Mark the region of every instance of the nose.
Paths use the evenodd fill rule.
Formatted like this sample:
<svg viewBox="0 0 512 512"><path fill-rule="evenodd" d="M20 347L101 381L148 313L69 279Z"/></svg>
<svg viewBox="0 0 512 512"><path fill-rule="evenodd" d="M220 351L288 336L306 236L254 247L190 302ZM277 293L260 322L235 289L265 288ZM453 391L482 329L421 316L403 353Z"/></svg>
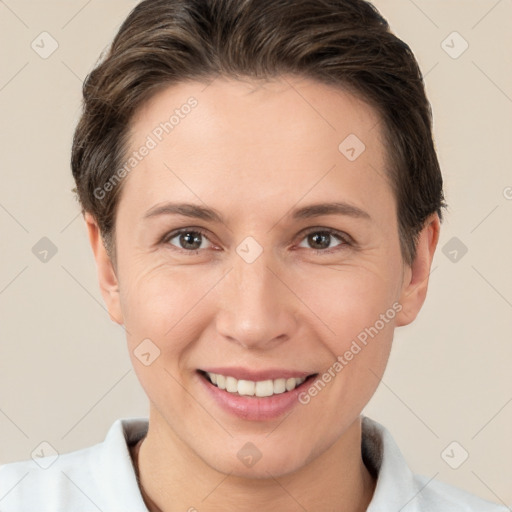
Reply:
<svg viewBox="0 0 512 512"><path fill-rule="evenodd" d="M296 311L300 303L290 289L286 278L289 274L277 265L274 259L269 256L269 252L263 251L255 261L249 263L235 253L234 258L234 265L218 291L220 296L216 325L218 333L226 339L247 349L266 349L271 348L292 338L297 327L296 322Z"/></svg>

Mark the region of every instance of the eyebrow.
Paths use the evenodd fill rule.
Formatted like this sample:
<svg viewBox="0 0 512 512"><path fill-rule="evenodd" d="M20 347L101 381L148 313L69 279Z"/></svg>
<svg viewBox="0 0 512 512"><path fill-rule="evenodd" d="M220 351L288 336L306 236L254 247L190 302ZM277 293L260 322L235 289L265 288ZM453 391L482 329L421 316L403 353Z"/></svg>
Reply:
<svg viewBox="0 0 512 512"><path fill-rule="evenodd" d="M363 219L367 220L371 220L371 216L365 211L354 205L343 202L332 202L330 203L318 203L295 209L287 215L295 220L307 219L327 215L340 215ZM220 223L224 223L222 215L215 209L190 203L174 203L168 202L151 208L144 214L144 219L164 215L177 215Z"/></svg>

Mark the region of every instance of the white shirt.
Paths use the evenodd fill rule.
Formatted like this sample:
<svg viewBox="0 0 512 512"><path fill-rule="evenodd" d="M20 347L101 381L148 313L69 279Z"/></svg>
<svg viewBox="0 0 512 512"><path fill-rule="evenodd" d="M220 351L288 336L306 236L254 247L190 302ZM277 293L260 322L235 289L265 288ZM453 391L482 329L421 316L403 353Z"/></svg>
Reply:
<svg viewBox="0 0 512 512"><path fill-rule="evenodd" d="M0 512L147 512L137 482L128 446L133 444L146 434L148 426L147 418L116 419L103 442L87 448L57 456L36 457L37 463L32 459L0 466ZM377 482L373 498L367 510L372 512L509 512L509 508L491 503L450 485L412 473L388 430L370 418L362 416L362 451L366 465L377 475ZM199 510L205 509L198 504L190 503Z"/></svg>

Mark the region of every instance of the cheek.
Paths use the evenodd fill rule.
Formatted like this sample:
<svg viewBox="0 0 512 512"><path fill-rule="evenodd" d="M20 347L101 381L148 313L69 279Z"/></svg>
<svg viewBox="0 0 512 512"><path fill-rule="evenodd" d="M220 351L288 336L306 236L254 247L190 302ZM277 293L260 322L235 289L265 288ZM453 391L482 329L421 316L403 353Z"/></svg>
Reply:
<svg viewBox="0 0 512 512"><path fill-rule="evenodd" d="M225 271L221 266L214 269L205 265L170 265L159 258L152 262L150 257L131 267L132 274L126 276L121 288L122 302L128 345L132 362L142 384L153 382L167 382L171 376L178 376L190 368L192 356L197 350L198 344L213 321L217 305L213 297ZM139 346L147 338L157 346L158 359L149 367L140 364L135 356ZM168 385L174 389L172 378Z"/></svg>
<svg viewBox="0 0 512 512"><path fill-rule="evenodd" d="M394 323L397 306L393 307L399 297L400 281L399 267L379 268L369 265L363 267L327 268L319 268L309 274L307 278L295 279L294 291L319 319L320 333L324 333L324 339L334 339L332 347L337 353L361 333L378 323L377 327L386 335ZM381 318L383 314L385 317L383 326Z"/></svg>
<svg viewBox="0 0 512 512"><path fill-rule="evenodd" d="M393 264L388 267L367 265L363 267L345 268L341 271L323 268L315 273L310 280L302 282L303 290L298 290L307 300L307 305L322 319L318 330L319 340L327 350L329 357L324 368L319 377L322 382L310 388L303 398L303 404L313 401L325 411L331 411L333 422L342 426L346 410L361 410L373 394L385 369L391 348L396 317L402 307L397 301L400 280L399 267ZM308 286L307 282L315 282L315 287ZM330 389L332 392L323 393L324 388Z"/></svg>
<svg viewBox="0 0 512 512"><path fill-rule="evenodd" d="M156 406L163 404L173 412L188 405L187 395L183 395L180 383L181 365L187 365L188 353L194 349L196 341L205 327L205 310L201 306L201 299L212 285L207 283L207 276L199 280L197 270L181 268L177 269L161 266L128 275L122 294L122 305L127 333L126 335L131 361L138 378L147 395Z"/></svg>
<svg viewBox="0 0 512 512"><path fill-rule="evenodd" d="M365 406L373 395L385 370L391 349L395 324L395 319L401 308L400 304L394 300L394 296L386 285L386 281L368 275L365 280L347 277L324 288L324 292L310 296L312 307L324 313L322 319L334 333L328 332L325 327L321 332L327 333L320 340L330 355L316 382L299 397L302 404L322 410L332 425L337 425L338 433L342 430L350 413L355 411L360 412Z"/></svg>
<svg viewBox="0 0 512 512"><path fill-rule="evenodd" d="M165 338L172 338L175 332L180 330L183 326L185 318L189 322L189 316L193 310L195 305L205 293L208 287L207 278L199 279L192 269L172 269L161 267L155 267L129 276L121 295L123 314L126 320L126 326L128 331L161 341Z"/></svg>

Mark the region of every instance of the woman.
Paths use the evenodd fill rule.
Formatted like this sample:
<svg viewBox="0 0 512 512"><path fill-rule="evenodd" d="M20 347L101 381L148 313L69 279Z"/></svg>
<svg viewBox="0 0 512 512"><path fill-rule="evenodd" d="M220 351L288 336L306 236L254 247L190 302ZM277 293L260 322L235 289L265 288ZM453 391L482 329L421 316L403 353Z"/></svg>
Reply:
<svg viewBox="0 0 512 512"><path fill-rule="evenodd" d="M108 53L84 83L84 108L73 141L72 169L98 271L100 287L112 320L124 326L133 366L150 402L150 419L118 419L102 444L64 455L37 468L26 461L7 465L0 470L1 511L79 511L272 511L505 511L500 507L442 483L412 474L386 428L360 413L374 393L386 367L395 328L412 323L424 303L444 205L442 179L432 137L430 109L418 64L408 46L391 33L387 23L369 3L359 0L146 0L136 6L119 30Z"/></svg>

